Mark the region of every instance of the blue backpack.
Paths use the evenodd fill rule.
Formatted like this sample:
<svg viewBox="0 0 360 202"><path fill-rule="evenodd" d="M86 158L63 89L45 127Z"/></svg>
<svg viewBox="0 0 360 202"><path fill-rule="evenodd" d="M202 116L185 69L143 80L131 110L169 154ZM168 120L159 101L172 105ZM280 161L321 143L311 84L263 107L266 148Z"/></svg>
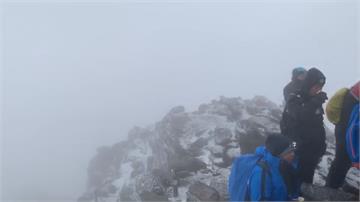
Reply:
<svg viewBox="0 0 360 202"><path fill-rule="evenodd" d="M257 165L263 168L261 187L261 194L263 199L265 188L265 175L267 171L268 173L268 168L266 162L262 160L263 156L255 154L247 154L239 157L234 160L229 178L228 191L229 191L230 201L250 201L249 190L249 179L251 175L253 170Z"/></svg>
<svg viewBox="0 0 360 202"><path fill-rule="evenodd" d="M352 162L353 166L359 169L360 168L359 163L359 104L356 104L353 109L350 117L346 134L346 146L348 154Z"/></svg>

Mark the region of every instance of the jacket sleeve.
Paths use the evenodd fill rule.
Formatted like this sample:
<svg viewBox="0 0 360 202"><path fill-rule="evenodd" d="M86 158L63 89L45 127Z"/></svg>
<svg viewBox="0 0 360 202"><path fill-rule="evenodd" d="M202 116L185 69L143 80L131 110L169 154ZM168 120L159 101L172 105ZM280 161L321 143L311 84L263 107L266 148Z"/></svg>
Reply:
<svg viewBox="0 0 360 202"><path fill-rule="evenodd" d="M263 200L264 201L268 201L270 200L271 186L271 181L267 179L269 179L269 175L267 173L266 175L265 184L266 182L265 188L265 192L264 190L265 195L262 199L261 196L262 190L261 192L262 186L260 185L262 185L261 181L262 169L261 167L257 166L254 170L250 178L249 186L250 198L251 201L259 201Z"/></svg>
<svg viewBox="0 0 360 202"><path fill-rule="evenodd" d="M285 102L287 102L289 97L289 95L288 86L286 86L283 90L283 94Z"/></svg>
<svg viewBox="0 0 360 202"><path fill-rule="evenodd" d="M291 94L289 98L289 100L287 104L287 110L288 114L293 120L303 122L312 122L315 115L316 110L322 107L322 103L317 102L315 99L311 99L305 102L301 96L295 94Z"/></svg>

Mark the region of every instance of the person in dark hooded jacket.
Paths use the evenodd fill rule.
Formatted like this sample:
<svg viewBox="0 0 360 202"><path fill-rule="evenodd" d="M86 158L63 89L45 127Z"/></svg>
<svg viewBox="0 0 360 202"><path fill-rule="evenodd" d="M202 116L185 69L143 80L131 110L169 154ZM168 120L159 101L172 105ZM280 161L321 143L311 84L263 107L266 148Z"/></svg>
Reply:
<svg viewBox="0 0 360 202"><path fill-rule="evenodd" d="M283 90L283 93L285 102L287 102L288 99L290 94L295 92L301 89L302 83L305 78L306 78L306 74L307 72L305 68L301 67L297 67L292 70L292 77L291 81L287 84Z"/></svg>
<svg viewBox="0 0 360 202"><path fill-rule="evenodd" d="M301 89L293 93L291 93L285 107L280 125L282 133L297 143L297 154L299 162L299 177L301 182L312 183L314 175L315 169L321 158L324 154L326 150L326 137L323 119L324 111L321 105L326 101L327 97L326 93L321 91L326 79L322 72L315 68L311 68L308 72Z"/></svg>

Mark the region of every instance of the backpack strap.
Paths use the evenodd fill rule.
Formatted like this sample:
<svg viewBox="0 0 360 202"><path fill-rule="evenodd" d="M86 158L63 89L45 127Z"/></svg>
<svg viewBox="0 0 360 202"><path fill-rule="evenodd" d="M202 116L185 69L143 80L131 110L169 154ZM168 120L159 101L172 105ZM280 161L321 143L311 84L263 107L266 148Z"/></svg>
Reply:
<svg viewBox="0 0 360 202"><path fill-rule="evenodd" d="M269 169L268 165L265 160L261 159L260 161L259 159L258 165L262 168L261 181L261 196L260 201L264 201L266 200L265 196L266 184L266 174L272 175L271 174L269 171Z"/></svg>
<svg viewBox="0 0 360 202"><path fill-rule="evenodd" d="M261 192L260 201L266 201L265 195L266 183L266 174L269 174L271 177L271 173L269 172L269 168L267 163L266 162L266 161L261 158L257 163L262 169L261 180ZM247 188L245 196L245 201L251 201L250 194L249 179L247 183Z"/></svg>

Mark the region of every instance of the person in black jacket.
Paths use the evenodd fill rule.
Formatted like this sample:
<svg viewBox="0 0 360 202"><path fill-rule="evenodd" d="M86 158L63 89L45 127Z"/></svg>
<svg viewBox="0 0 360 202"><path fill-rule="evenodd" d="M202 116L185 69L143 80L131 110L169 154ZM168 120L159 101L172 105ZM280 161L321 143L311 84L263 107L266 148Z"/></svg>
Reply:
<svg viewBox="0 0 360 202"><path fill-rule="evenodd" d="M301 89L301 87L302 83L306 76L307 71L306 70L305 68L301 67L297 67L292 70L292 77L291 81L287 84L283 90L283 93L285 102L287 102L288 99L290 94L295 92Z"/></svg>
<svg viewBox="0 0 360 202"><path fill-rule="evenodd" d="M326 137L323 119L324 110L323 110L322 105L327 98L326 92L322 92L322 87L324 86L326 78L322 72L315 68L311 68L308 72L301 89L293 93L291 93L285 107L280 125L282 134L290 138L297 143L297 154L299 162L299 177L301 182L312 183L314 175L315 169L321 158L325 154L326 148Z"/></svg>
<svg viewBox="0 0 360 202"><path fill-rule="evenodd" d="M351 161L347 153L346 148L346 132L348 125L349 119L352 112L353 108L359 101L359 96L360 82L359 82L353 86L344 97L339 123L336 124L335 129L336 147L336 151L335 158L331 166L327 177L326 186L337 189L343 185L345 177L348 171L351 166Z"/></svg>

